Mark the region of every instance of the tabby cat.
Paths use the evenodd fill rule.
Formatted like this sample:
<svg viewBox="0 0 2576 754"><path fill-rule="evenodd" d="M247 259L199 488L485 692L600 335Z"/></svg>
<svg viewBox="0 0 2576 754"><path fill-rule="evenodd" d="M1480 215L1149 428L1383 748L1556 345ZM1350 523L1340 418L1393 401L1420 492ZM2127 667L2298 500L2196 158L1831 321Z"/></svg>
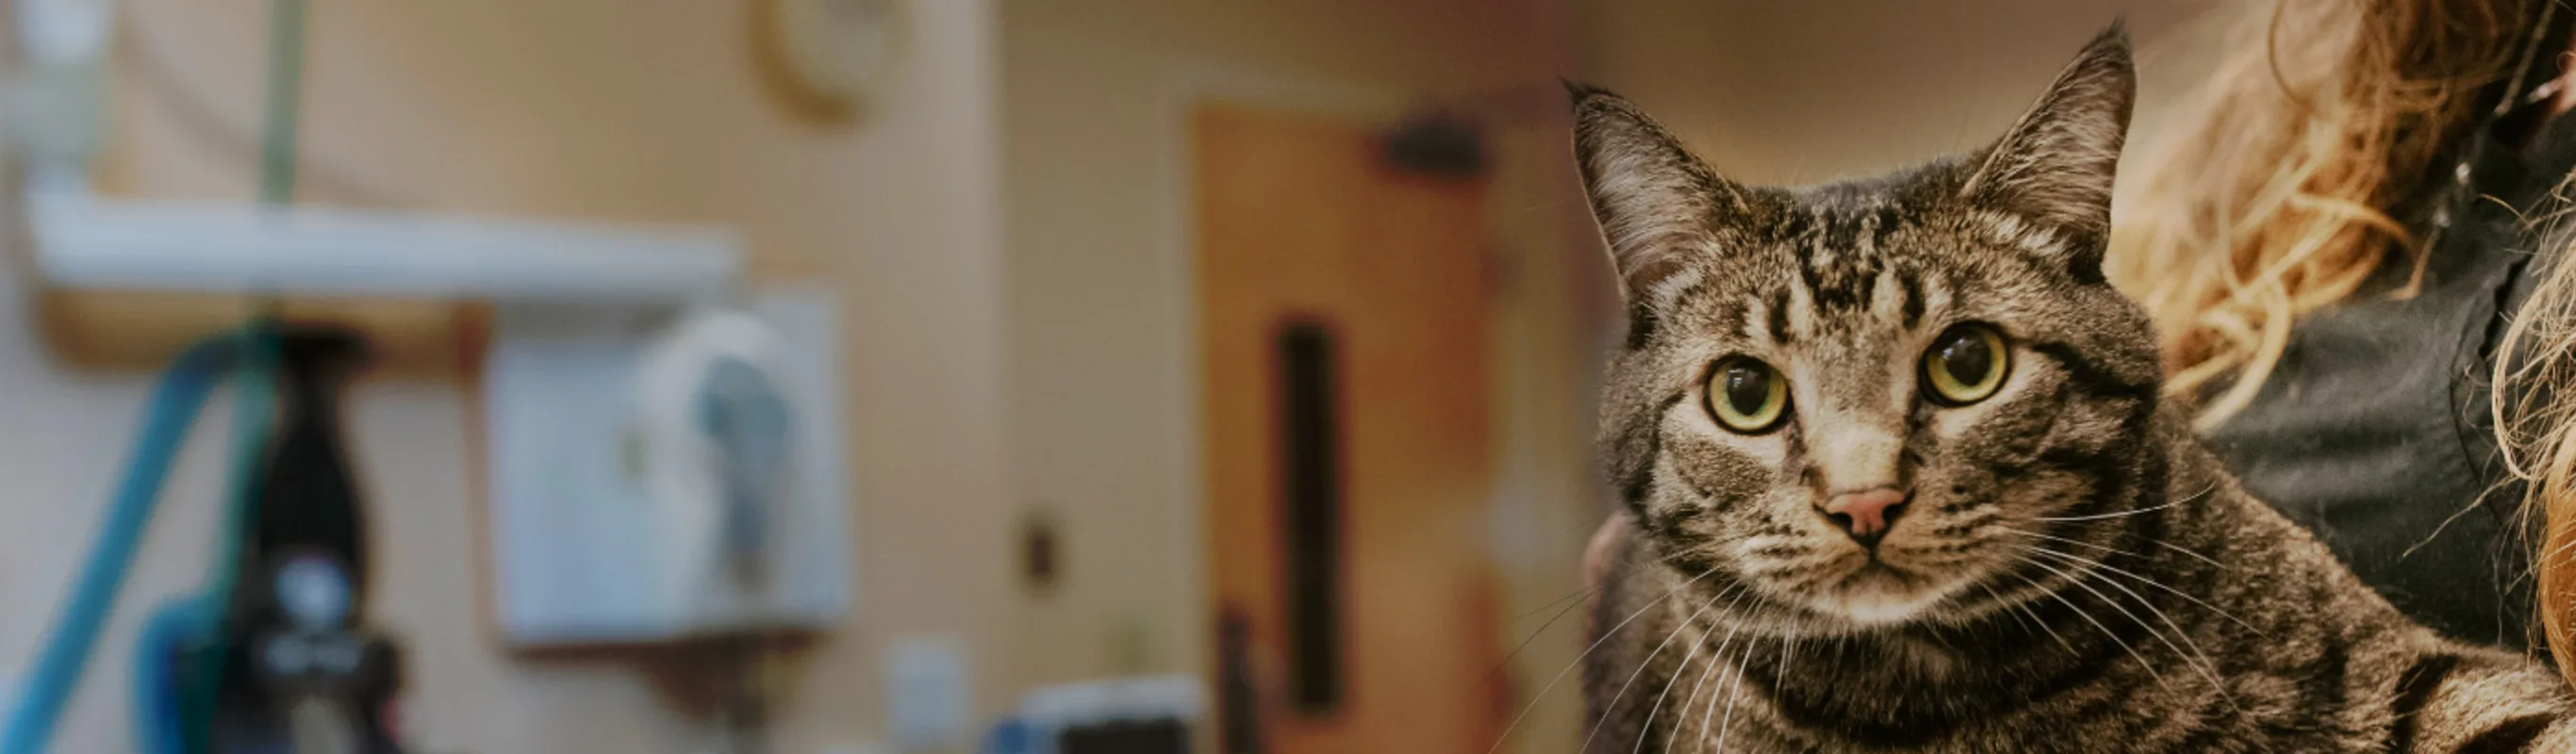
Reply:
<svg viewBox="0 0 2576 754"><path fill-rule="evenodd" d="M1621 280L1631 328L1606 380L1600 447L1633 524L1597 603L1585 672L1593 751L2295 752L2576 750L2567 684L2527 658L2447 641L2401 617L2306 533L2247 495L2159 398L2158 342L2145 315L2106 282L2102 269L2114 170L2130 114L2135 79L2126 35L2115 25L2092 43L2006 135L1984 150L1878 178L1805 188L1750 187L1719 177L1631 104L1605 91L1573 85L1576 157Z"/></svg>

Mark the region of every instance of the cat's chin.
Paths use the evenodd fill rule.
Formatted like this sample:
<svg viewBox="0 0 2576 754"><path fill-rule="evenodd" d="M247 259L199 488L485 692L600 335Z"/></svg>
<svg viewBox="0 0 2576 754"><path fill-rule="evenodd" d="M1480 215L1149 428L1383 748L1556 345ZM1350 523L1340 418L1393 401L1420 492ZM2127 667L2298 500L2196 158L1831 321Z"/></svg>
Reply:
<svg viewBox="0 0 2576 754"><path fill-rule="evenodd" d="M1921 619L1928 610L1945 598L1950 590L1924 583L1923 579L1897 573L1881 565L1871 565L1850 577L1839 587L1820 597L1814 606L1817 611L1840 617L1856 627L1877 627L1908 623Z"/></svg>

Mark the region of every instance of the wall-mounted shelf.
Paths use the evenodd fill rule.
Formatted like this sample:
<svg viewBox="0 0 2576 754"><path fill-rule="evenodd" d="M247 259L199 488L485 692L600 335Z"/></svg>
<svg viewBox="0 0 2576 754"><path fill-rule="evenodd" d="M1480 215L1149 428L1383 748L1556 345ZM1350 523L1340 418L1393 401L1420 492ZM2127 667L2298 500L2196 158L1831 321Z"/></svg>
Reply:
<svg viewBox="0 0 2576 754"><path fill-rule="evenodd" d="M386 373L442 378L466 376L482 330L477 305L491 302L629 305L677 305L715 300L732 293L743 279L746 255L736 234L717 226L587 223L304 207L270 208L239 204L106 198L84 192L37 190L25 205L33 244L28 260L43 288L36 307L47 340L60 358L84 368L155 369L188 343L252 314L252 295L280 296L287 318L337 321L369 333Z"/></svg>
<svg viewBox="0 0 2576 754"><path fill-rule="evenodd" d="M106 199L82 194L40 194L29 201L36 270L47 285L55 288L279 294L292 296L594 302L682 302L722 297L737 282L743 256L736 236L720 228L531 221L321 208L258 208L244 205Z"/></svg>

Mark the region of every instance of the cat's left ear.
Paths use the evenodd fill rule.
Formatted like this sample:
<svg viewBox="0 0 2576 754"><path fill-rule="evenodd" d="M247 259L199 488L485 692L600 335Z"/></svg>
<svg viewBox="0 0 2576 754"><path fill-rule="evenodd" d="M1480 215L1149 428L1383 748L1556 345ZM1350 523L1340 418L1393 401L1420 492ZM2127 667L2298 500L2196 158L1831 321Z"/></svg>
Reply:
<svg viewBox="0 0 2576 754"><path fill-rule="evenodd" d="M1637 314L1652 315L1662 304L1656 292L1715 254L1709 223L1741 217L1744 204L1732 184L1724 181L1681 144L1680 140L1626 100L1603 89L1567 82L1573 109L1573 133L1577 165L1603 236L1619 273L1622 295Z"/></svg>
<svg viewBox="0 0 2576 754"><path fill-rule="evenodd" d="M2080 254L2094 258L2069 260L2098 272L2100 246L2109 232L2112 189L2116 165L2130 120L2136 83L2130 45L2123 23L2116 22L2090 42L2031 109L1996 144L1974 157L1977 167L1963 185L1961 195L1975 206L2004 211L2051 229Z"/></svg>

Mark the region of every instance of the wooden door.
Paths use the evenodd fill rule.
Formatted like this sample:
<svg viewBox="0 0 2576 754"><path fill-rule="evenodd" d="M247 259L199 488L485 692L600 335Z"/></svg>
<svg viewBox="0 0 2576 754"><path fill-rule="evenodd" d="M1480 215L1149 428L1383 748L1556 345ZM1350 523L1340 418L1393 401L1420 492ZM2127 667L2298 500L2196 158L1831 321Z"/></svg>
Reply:
<svg viewBox="0 0 2576 754"><path fill-rule="evenodd" d="M1409 174L1382 163L1372 132L1357 125L1277 113L1209 108L1195 120L1208 517L1218 640L1223 753L1256 748L1265 754L1487 752L1506 717L1493 673L1501 657L1493 632L1493 582L1483 538L1489 471L1486 268L1479 181Z"/></svg>

